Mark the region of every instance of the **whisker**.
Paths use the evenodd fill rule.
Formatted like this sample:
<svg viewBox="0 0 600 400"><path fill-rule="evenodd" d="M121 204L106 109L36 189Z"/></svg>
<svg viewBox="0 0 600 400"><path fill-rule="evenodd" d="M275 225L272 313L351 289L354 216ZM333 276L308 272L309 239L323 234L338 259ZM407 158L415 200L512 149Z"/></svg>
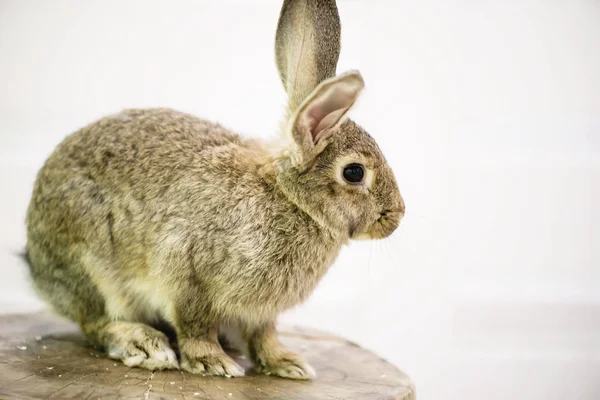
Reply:
<svg viewBox="0 0 600 400"><path fill-rule="evenodd" d="M382 241L386 250L386 252L390 258L392 262L393 266L393 268L397 267L399 264L399 263L395 257L394 254L394 252L390 250L390 249L388 246L389 238L386 238L386 239Z"/></svg>
<svg viewBox="0 0 600 400"><path fill-rule="evenodd" d="M371 278L371 269L372 257L373 247L374 241L370 241L369 249L369 253L368 270L369 278Z"/></svg>
<svg viewBox="0 0 600 400"><path fill-rule="evenodd" d="M388 237L387 240L390 244L392 248L396 253L398 250L395 243L394 242L391 237Z"/></svg>

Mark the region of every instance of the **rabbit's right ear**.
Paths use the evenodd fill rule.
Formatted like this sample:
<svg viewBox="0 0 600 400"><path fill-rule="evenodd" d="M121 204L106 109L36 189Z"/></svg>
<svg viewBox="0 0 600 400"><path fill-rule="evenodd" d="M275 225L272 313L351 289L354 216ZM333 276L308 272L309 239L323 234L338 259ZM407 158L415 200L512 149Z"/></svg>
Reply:
<svg viewBox="0 0 600 400"><path fill-rule="evenodd" d="M298 168L303 169L326 147L331 136L346 119L347 113L355 103L364 86L363 78L358 71L351 71L321 82L290 117L285 128L287 136L293 138L293 148L291 156L292 163Z"/></svg>

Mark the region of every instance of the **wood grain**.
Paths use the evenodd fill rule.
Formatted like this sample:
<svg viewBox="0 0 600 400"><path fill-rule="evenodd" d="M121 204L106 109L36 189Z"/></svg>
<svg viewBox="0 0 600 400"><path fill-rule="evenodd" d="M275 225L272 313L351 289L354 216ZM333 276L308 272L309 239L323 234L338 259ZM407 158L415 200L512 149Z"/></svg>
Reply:
<svg viewBox="0 0 600 400"><path fill-rule="evenodd" d="M395 367L373 354L345 340L333 336L299 328L282 329L281 340L292 349L303 354L316 370L319 378L309 383L253 374L248 361L238 354L232 354L240 364L246 368L248 375L242 378L227 378L207 377L176 371L151 372L146 370L128 367L87 346L76 326L48 313L0 316L0 398L31 399L176 399L180 400L205 399L389 399L415 400L414 387L409 378Z"/></svg>

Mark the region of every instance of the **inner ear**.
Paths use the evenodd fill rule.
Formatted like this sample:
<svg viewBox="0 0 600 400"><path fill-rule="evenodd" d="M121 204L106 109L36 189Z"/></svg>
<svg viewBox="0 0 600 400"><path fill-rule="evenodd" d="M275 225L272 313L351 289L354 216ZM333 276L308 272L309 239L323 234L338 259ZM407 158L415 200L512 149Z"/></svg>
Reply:
<svg viewBox="0 0 600 400"><path fill-rule="evenodd" d="M356 100L359 93L362 88L362 78L358 83L353 79L342 79L329 85L322 87L320 92L315 95L312 100L308 103L304 113L307 126L311 134L312 141L316 144L321 133L333 127L340 122Z"/></svg>
<svg viewBox="0 0 600 400"><path fill-rule="evenodd" d="M339 108L331 111L323 116L321 115L308 115L308 123L312 138L314 143L316 143L318 137L321 132L329 128L334 126L343 116L347 112L349 108ZM316 110L313 114L319 114L320 110Z"/></svg>

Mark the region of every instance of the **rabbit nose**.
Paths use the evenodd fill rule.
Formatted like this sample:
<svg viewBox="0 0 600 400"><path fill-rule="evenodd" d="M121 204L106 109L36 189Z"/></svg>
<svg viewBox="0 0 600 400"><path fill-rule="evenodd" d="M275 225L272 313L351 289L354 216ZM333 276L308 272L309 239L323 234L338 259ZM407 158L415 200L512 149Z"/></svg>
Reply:
<svg viewBox="0 0 600 400"><path fill-rule="evenodd" d="M393 208L394 209L387 209L380 212L380 220L383 220L391 218L396 218L400 219L404 216L405 212L405 204L402 198L400 196L398 206Z"/></svg>
<svg viewBox="0 0 600 400"><path fill-rule="evenodd" d="M377 226L379 227L380 231L376 238L384 238L392 234L396 230L399 225L402 215L399 211L389 209L379 212L380 215L377 221L378 222Z"/></svg>
<svg viewBox="0 0 600 400"><path fill-rule="evenodd" d="M398 212L399 212L401 219L405 214L405 203L402 197L400 195L399 198L399 203Z"/></svg>

